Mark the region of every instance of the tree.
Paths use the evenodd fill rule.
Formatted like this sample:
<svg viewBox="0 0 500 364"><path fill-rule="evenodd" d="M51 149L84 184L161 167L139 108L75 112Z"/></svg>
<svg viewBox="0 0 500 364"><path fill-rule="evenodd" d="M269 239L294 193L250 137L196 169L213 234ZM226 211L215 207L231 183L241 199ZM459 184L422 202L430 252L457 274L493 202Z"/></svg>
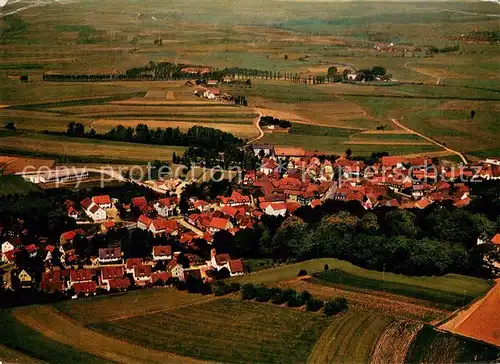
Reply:
<svg viewBox="0 0 500 364"><path fill-rule="evenodd" d="M12 122L7 122L4 127L5 129L13 131L16 131L16 127L14 123Z"/></svg>
<svg viewBox="0 0 500 364"><path fill-rule="evenodd" d="M383 67L379 66L376 66L371 69L372 74L376 76L382 76L386 74L387 70Z"/></svg>
<svg viewBox="0 0 500 364"><path fill-rule="evenodd" d="M350 159L352 155L352 150L349 148L348 148L345 153L347 159Z"/></svg>
<svg viewBox="0 0 500 364"><path fill-rule="evenodd" d="M338 73L338 69L334 66L332 66L328 68L327 76L330 78L334 78L337 74Z"/></svg>
<svg viewBox="0 0 500 364"><path fill-rule="evenodd" d="M20 81L23 83L27 83L29 79L28 76L29 75L21 75L20 77Z"/></svg>
<svg viewBox="0 0 500 364"><path fill-rule="evenodd" d="M375 234L379 230L379 226L377 217L378 216L373 213L366 213L368 214L364 215L360 221L360 229L369 234Z"/></svg>
<svg viewBox="0 0 500 364"><path fill-rule="evenodd" d="M329 316L337 314L346 310L347 308L347 300L342 297L338 297L333 300L331 300L325 303L324 307L324 311L325 315Z"/></svg>
<svg viewBox="0 0 500 364"><path fill-rule="evenodd" d="M394 236L401 235L409 237L413 237L417 235L418 230L415 224L415 216L412 212L405 210L395 210L386 214L386 222L389 234Z"/></svg>
<svg viewBox="0 0 500 364"><path fill-rule="evenodd" d="M476 112L473 110L471 110L470 117L472 119L474 119Z"/></svg>
<svg viewBox="0 0 500 364"><path fill-rule="evenodd" d="M309 311L316 312L320 310L323 307L324 303L323 301L318 299L312 298L311 298L306 301L306 309Z"/></svg>
<svg viewBox="0 0 500 364"><path fill-rule="evenodd" d="M307 275L307 270L301 269L298 273L298 277L305 276Z"/></svg>
<svg viewBox="0 0 500 364"><path fill-rule="evenodd" d="M288 60L288 56L286 53L284 56L284 60Z"/></svg>

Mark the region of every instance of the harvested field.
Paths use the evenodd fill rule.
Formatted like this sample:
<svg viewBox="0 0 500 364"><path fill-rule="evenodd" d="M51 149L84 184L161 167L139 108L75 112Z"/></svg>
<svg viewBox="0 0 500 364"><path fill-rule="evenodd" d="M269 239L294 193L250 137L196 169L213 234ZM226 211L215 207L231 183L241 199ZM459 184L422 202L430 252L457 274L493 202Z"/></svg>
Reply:
<svg viewBox="0 0 500 364"><path fill-rule="evenodd" d="M252 137L258 135L257 129L252 124L239 124L227 122L213 123L214 120L204 121L194 120L190 122L186 121L174 121L152 120L131 120L103 119L99 119L91 125L99 133L106 132L119 125L135 128L138 124L146 124L151 129L172 127L173 128L178 128L183 131L187 131L191 127L198 125L206 127L215 128L223 131L228 132L240 137Z"/></svg>
<svg viewBox="0 0 500 364"><path fill-rule="evenodd" d="M385 315L373 314L372 312L356 310L350 308L347 312L339 314L332 319L332 323L324 332L317 342L308 359L308 364L341 363L366 363L370 361L371 354L380 335L386 326L391 323L393 319Z"/></svg>
<svg viewBox="0 0 500 364"><path fill-rule="evenodd" d="M470 110L477 110L500 111L500 102L488 101L470 101L452 100L454 101L449 101L442 104L438 109L453 110L462 110L470 112Z"/></svg>
<svg viewBox="0 0 500 364"><path fill-rule="evenodd" d="M389 135L415 135L409 131L401 129L396 129L394 130L365 130L361 132L361 134L378 135L384 135L382 136Z"/></svg>
<svg viewBox="0 0 500 364"><path fill-rule="evenodd" d="M252 109L237 107L233 105L228 106L224 104L202 105L195 108L191 105L187 104L185 105L177 103L176 104L166 105L128 105L108 104L84 105L61 107L55 107L46 110L50 111L54 111L77 115L83 117L95 115L134 114L182 114L203 116L205 113L214 115L235 114L240 114L244 115L253 113Z"/></svg>
<svg viewBox="0 0 500 364"><path fill-rule="evenodd" d="M161 90L152 90L148 91L144 98L146 99L161 100L165 100L167 99L167 95L165 91Z"/></svg>
<svg viewBox="0 0 500 364"><path fill-rule="evenodd" d="M412 319L425 322L430 322L444 317L450 312L445 310L434 307L431 302L413 299L403 296L368 290L358 290L354 291L340 287L330 287L318 285L306 280L294 280L281 282L275 285L285 288L292 288L299 291L308 290L313 296L328 300L340 296L347 298L351 306L358 309L374 311L385 314L404 319Z"/></svg>
<svg viewBox="0 0 500 364"><path fill-rule="evenodd" d="M105 296L97 296L86 300L70 301L64 301L54 305L57 309L85 325L117 320L138 316L141 316L174 309L203 302L214 298L212 297L190 294L170 288L156 289L141 290Z"/></svg>
<svg viewBox="0 0 500 364"><path fill-rule="evenodd" d="M54 160L46 159L28 158L8 156L0 156L0 169L3 175L7 175L16 173L21 172L27 167L31 167L35 169L44 168L53 168L55 162Z"/></svg>
<svg viewBox="0 0 500 364"><path fill-rule="evenodd" d="M284 308L269 304L222 298L205 303L194 305L166 312L94 325L93 327L103 332L134 343L140 343L148 347L204 359L225 362L253 362L278 363L289 362L293 363L304 362L308 356L314 344L331 321L321 315Z"/></svg>
<svg viewBox="0 0 500 364"><path fill-rule="evenodd" d="M404 364L409 347L423 326L421 323L404 320L395 320L387 326L379 337L370 360L370 364L384 364L388 363L397 364Z"/></svg>
<svg viewBox="0 0 500 364"><path fill-rule="evenodd" d="M131 343L122 341L115 338L109 337L87 328L65 316L49 306L29 306L14 310L14 314L15 318L32 329L41 333L48 338L61 344L71 346L86 353L93 354L107 361L126 363L163 363L168 362L199 363L199 361L192 359L178 356L173 354L144 347ZM64 356L60 359L68 360Z"/></svg>
<svg viewBox="0 0 500 364"><path fill-rule="evenodd" d="M179 155L183 153L186 148L173 146L162 146L115 142L96 140L65 137L57 137L45 135L26 135L0 138L0 150L18 153L27 152L42 156L66 156L83 158L94 158L136 161L150 161L155 159L164 160L171 160L173 151Z"/></svg>
<svg viewBox="0 0 500 364"><path fill-rule="evenodd" d="M485 297L475 302L468 308L464 311L461 311L454 317L439 327L441 329L493 344L500 347L500 317L499 313L500 301L500 280L497 279L496 284Z"/></svg>

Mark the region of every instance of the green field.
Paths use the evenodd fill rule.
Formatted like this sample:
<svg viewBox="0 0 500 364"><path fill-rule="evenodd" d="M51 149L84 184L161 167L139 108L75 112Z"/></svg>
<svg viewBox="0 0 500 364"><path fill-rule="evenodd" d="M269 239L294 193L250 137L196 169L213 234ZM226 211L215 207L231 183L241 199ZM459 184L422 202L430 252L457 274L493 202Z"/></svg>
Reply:
<svg viewBox="0 0 500 364"><path fill-rule="evenodd" d="M466 340L460 337L445 333L439 332L428 326L424 326L411 345L406 358L406 362L411 363L421 363L425 362L432 363L457 362L496 362L500 357L500 349L482 344L471 340Z"/></svg>
<svg viewBox="0 0 500 364"><path fill-rule="evenodd" d="M381 290L382 284L386 287L393 287L396 293L416 297L420 295L426 295L427 299L432 299L437 302L450 303L461 305L465 292L466 303L475 298L483 295L492 287L486 280L452 274L438 277L415 277L382 272L364 269L347 262L332 258L321 258L262 271L239 277L230 278L241 283L259 283L270 284L295 278L300 270L304 269L311 275L317 273L330 277L335 282L336 277L345 277L347 282L342 284L348 287L350 286ZM324 264L328 264L330 271L324 272Z"/></svg>
<svg viewBox="0 0 500 364"><path fill-rule="evenodd" d="M334 317L330 325L323 333L316 343L314 348L308 359L308 363L313 364L338 363L369 363L371 358L372 353L379 337L387 325L394 321L391 317L364 311L349 310L347 313Z"/></svg>
<svg viewBox="0 0 500 364"><path fill-rule="evenodd" d="M24 325L16 320L8 311L0 310L0 325L2 328L0 331L0 343L11 349L16 350L30 357L38 359L45 362L56 363L80 362L91 363L98 363L107 362L99 358L85 352L80 351L70 346L64 345ZM3 351L0 348L0 359Z"/></svg>
<svg viewBox="0 0 500 364"><path fill-rule="evenodd" d="M15 175L1 176L0 174L0 195L17 194L22 194L34 191L39 191L38 187L34 184L26 181L21 177Z"/></svg>
<svg viewBox="0 0 500 364"><path fill-rule="evenodd" d="M365 276L347 273L339 269L325 271L317 274L313 280L313 283L327 285L347 287L389 292L395 294L412 297L438 303L456 306L462 306L469 303L479 295L484 294L489 287L485 285L486 291L467 292L466 287L461 293L457 293L460 282L452 292L443 290L434 282L428 284L429 282L424 283L413 280L410 277L406 280L395 279L396 277L388 275L386 280L378 278L378 279L369 278ZM448 277L446 284L451 284L454 278Z"/></svg>
<svg viewBox="0 0 500 364"><path fill-rule="evenodd" d="M263 362L267 363L304 362L308 356L314 344L323 331L329 325L329 320L319 315L282 308L277 306L230 299L221 299L213 301L189 306L166 312L93 325L94 329L133 342L157 349L169 351L188 356L226 362Z"/></svg>
<svg viewBox="0 0 500 364"><path fill-rule="evenodd" d="M141 316L150 314L161 311L172 310L178 307L206 301L208 297L190 294L170 288L158 290L151 289L147 290L140 290L103 296L97 296L90 299L75 301L64 301L56 304L55 307L62 312L85 325L94 324L107 321L119 319L125 316Z"/></svg>

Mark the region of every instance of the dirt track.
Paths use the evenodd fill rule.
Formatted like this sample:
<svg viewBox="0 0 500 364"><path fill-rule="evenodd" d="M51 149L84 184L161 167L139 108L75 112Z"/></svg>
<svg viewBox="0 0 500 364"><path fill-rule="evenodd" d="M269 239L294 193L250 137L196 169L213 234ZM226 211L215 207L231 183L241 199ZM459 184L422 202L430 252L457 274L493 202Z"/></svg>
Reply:
<svg viewBox="0 0 500 364"><path fill-rule="evenodd" d="M494 287L481 299L472 304L469 308L463 311L447 322L439 327L441 329L480 340L487 342L500 347L500 279L497 279Z"/></svg>

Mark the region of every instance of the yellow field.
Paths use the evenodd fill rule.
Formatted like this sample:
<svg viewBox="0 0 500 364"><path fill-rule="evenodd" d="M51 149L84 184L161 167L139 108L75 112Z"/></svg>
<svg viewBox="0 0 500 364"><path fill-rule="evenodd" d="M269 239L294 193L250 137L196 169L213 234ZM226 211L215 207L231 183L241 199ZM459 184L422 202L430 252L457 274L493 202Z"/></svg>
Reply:
<svg viewBox="0 0 500 364"><path fill-rule="evenodd" d="M79 139L63 137L55 137L43 135L28 135L26 136L17 136L0 138L0 149L18 153L28 152L33 153L68 156L84 158L97 158L136 161L167 160L171 160L174 152L180 156L186 148L182 147L148 145L105 141L86 139Z"/></svg>

